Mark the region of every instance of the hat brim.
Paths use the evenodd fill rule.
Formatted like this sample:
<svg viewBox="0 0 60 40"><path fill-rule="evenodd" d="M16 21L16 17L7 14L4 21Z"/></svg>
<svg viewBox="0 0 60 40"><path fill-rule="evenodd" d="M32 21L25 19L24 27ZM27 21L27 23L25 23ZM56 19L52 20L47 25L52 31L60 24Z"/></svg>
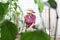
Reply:
<svg viewBox="0 0 60 40"><path fill-rule="evenodd" d="M32 10L26 10L32 13L37 13Z"/></svg>
<svg viewBox="0 0 60 40"><path fill-rule="evenodd" d="M37 12L32 12L35 13Z"/></svg>

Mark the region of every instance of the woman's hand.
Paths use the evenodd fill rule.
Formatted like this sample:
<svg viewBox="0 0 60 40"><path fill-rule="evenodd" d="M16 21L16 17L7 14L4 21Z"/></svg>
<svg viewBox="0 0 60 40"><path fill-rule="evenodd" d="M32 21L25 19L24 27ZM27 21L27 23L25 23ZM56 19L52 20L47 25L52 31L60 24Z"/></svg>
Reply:
<svg viewBox="0 0 60 40"><path fill-rule="evenodd" d="M35 26L34 22L29 28L33 28L31 27Z"/></svg>
<svg viewBox="0 0 60 40"><path fill-rule="evenodd" d="M21 26L19 33L19 34L22 33L23 28Z"/></svg>

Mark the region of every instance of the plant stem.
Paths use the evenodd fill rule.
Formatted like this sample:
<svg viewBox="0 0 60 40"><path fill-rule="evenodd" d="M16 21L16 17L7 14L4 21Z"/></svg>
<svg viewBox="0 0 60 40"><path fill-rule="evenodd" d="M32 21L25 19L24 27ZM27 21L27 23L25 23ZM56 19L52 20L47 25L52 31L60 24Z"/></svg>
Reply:
<svg viewBox="0 0 60 40"><path fill-rule="evenodd" d="M57 31L58 25L58 17L57 8L56 10L56 17L57 15L56 23L55 32L54 36L54 40L56 40Z"/></svg>
<svg viewBox="0 0 60 40"><path fill-rule="evenodd" d="M42 22L43 28L46 33L46 27L45 27L43 19L41 15L40 15Z"/></svg>
<svg viewBox="0 0 60 40"><path fill-rule="evenodd" d="M50 35L50 27L51 29L50 22L50 6L49 9L49 37Z"/></svg>

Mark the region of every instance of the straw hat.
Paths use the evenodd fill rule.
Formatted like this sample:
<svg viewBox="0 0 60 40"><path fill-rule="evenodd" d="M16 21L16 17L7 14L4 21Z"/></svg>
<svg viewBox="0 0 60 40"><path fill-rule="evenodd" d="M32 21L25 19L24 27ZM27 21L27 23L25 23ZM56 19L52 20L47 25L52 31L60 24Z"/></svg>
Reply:
<svg viewBox="0 0 60 40"><path fill-rule="evenodd" d="M27 13L36 13L31 9L27 9Z"/></svg>

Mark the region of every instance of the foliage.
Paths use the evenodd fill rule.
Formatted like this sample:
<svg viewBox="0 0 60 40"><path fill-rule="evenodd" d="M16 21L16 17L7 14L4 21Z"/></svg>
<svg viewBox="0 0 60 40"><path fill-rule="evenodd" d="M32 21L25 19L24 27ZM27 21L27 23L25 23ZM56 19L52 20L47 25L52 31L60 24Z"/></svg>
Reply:
<svg viewBox="0 0 60 40"><path fill-rule="evenodd" d="M52 8L56 9L57 7L57 2L56 4L55 0L48 0L48 2Z"/></svg>
<svg viewBox="0 0 60 40"><path fill-rule="evenodd" d="M41 15L42 11L43 13L44 6L42 2L40 1L42 0L34 0L34 2L38 5L38 9Z"/></svg>
<svg viewBox="0 0 60 40"><path fill-rule="evenodd" d="M1 27L1 40L15 40L16 36L18 32L17 26L11 22L7 20L3 21L3 22L0 27Z"/></svg>
<svg viewBox="0 0 60 40"><path fill-rule="evenodd" d="M6 17L7 12L9 12L9 7L10 3L9 2L5 3L0 2L0 32L1 40L15 40L16 36L17 36L18 30L16 25L10 21L4 19L5 15Z"/></svg>
<svg viewBox="0 0 60 40"><path fill-rule="evenodd" d="M21 39L19 40L50 40L50 36L42 30L38 30L34 31L31 32L29 31L30 32L25 32L21 35Z"/></svg>
<svg viewBox="0 0 60 40"><path fill-rule="evenodd" d="M39 12L42 22L42 24L44 28L44 30L46 30L45 27L44 22L42 17L42 13L44 8L43 2L42 4L41 0L35 0L33 1L38 5L38 9L40 13ZM36 2L37 2L38 3L36 3Z"/></svg>
<svg viewBox="0 0 60 40"><path fill-rule="evenodd" d="M38 7L40 14L43 12L44 6L40 0L38 0Z"/></svg>
<svg viewBox="0 0 60 40"><path fill-rule="evenodd" d="M44 8L44 6L42 2L40 1L42 0L34 0L35 3L38 4L38 8L40 13L42 13L42 12ZM56 4L55 0L48 0L49 5L53 8L56 9L57 7L57 2Z"/></svg>
<svg viewBox="0 0 60 40"><path fill-rule="evenodd" d="M37 3L37 0L34 0L35 3Z"/></svg>
<svg viewBox="0 0 60 40"><path fill-rule="evenodd" d="M8 11L8 4L10 3L1 3L0 1L0 21L5 17L5 13L6 15Z"/></svg>

